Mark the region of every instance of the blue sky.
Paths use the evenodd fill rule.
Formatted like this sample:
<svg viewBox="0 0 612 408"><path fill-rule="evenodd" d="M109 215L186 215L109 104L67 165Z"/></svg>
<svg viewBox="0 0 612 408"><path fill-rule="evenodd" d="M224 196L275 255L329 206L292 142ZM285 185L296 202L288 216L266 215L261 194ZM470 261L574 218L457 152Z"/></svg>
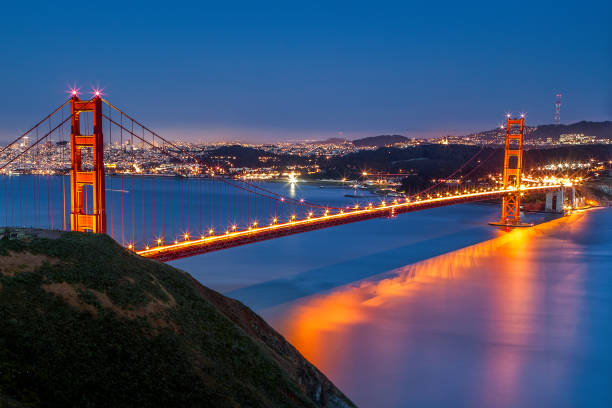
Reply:
<svg viewBox="0 0 612 408"><path fill-rule="evenodd" d="M64 100L69 83L77 83L84 91L99 83L110 100L167 137L203 140L234 139L243 141L317 139L342 135L351 138L384 133L399 133L414 136L457 134L494 127L502 121L504 113L526 111L529 124L552 123L555 92L563 92L562 122L612 119L612 1L465 2L342 2L338 1L230 2L123 2L103 1L78 3L37 2L4 4L0 20L0 139L12 138Z"/></svg>

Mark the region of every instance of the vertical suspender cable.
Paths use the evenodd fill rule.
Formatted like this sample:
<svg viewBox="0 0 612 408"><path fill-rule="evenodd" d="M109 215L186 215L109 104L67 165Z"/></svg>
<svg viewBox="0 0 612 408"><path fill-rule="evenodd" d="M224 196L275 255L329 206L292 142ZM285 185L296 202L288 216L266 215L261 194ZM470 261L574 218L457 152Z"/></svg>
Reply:
<svg viewBox="0 0 612 408"><path fill-rule="evenodd" d="M135 243L135 188L134 171L134 167L131 171L132 191L131 190L132 200L132 236L131 243L134 247ZM131 126L130 144L131 152L131 160L133 168L134 166L134 148L133 131L134 123L132 119Z"/></svg>
<svg viewBox="0 0 612 408"><path fill-rule="evenodd" d="M62 179L62 192L63 214L63 226L64 230L67 230L66 219L66 202L65 185L65 181L66 175L64 170L61 175ZM66 145L62 143L62 156L61 154L62 159L61 162L64 167ZM60 127L60 133L61 140L63 143L63 127ZM63 123L63 109L61 115Z"/></svg>
<svg viewBox="0 0 612 408"><path fill-rule="evenodd" d="M155 228L155 199L154 195L155 189L155 177L152 173L151 180L151 203L152 233L152 238L155 245L155 235L156 237ZM152 141L154 147L155 145L155 136L153 133L152 137Z"/></svg>
<svg viewBox="0 0 612 408"><path fill-rule="evenodd" d="M125 248L125 225L124 204L124 196L125 192L124 187L124 170L121 173L121 226L122 244ZM124 148L123 141L123 115L122 113L120 119L121 123L120 130L120 154Z"/></svg>
<svg viewBox="0 0 612 408"><path fill-rule="evenodd" d="M145 211L145 185L144 168L142 168L143 173L141 176L141 187L142 191L141 195L142 201L142 248L146 247L146 239L145 234L146 236ZM142 144L141 157L145 156L144 155L145 144L144 143L144 129L143 127L142 132L143 139ZM145 160L140 160L143 161Z"/></svg>
<svg viewBox="0 0 612 408"><path fill-rule="evenodd" d="M115 240L114 233L114 218L113 213L114 215L113 206L114 208L113 201L113 174L109 175L110 189L110 208L111 230L111 236ZM109 134L109 153L112 153L113 146L112 143L112 128L113 124L109 120L108 124ZM113 119L112 118L112 109L107 104L109 112L109 118ZM108 155L111 156L113 155Z"/></svg>
<svg viewBox="0 0 612 408"><path fill-rule="evenodd" d="M185 197L185 206L187 207L185 210L187 217L187 233L191 232L190 223L189 210L190 196L191 190L190 185L191 187L190 179L191 181L191 177L188 172L187 175L187 181L186 179L187 185L187 194Z"/></svg>

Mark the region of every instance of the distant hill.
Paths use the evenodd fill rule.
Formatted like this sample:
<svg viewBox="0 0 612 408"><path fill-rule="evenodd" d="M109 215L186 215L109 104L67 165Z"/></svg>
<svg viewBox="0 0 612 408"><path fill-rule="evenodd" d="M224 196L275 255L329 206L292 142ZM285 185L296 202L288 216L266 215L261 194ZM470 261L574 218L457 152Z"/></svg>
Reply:
<svg viewBox="0 0 612 408"><path fill-rule="evenodd" d="M320 162L321 173L316 176L322 178L337 178L358 179L365 168L372 173L406 174L404 190L415 192L427 187L432 179L444 178L462 166L477 153L479 158L470 162L458 175L470 174L474 181L478 177L489 178L488 174L496 172L503 166L504 150L495 145L483 146L459 144L455 145L429 144L421 144L408 149L393 147L384 147L373 150L363 150L325 160ZM598 161L608 161L612 156L612 145L586 144L588 145L572 145L556 146L543 149L526 149L523 158L524 169L532 169L549 163L570 162L587 162L591 159Z"/></svg>
<svg viewBox="0 0 612 408"><path fill-rule="evenodd" d="M554 140L558 140L560 135L577 133L600 138L612 138L612 121L595 122L585 121L581 121L576 123L564 125L551 125L527 126L526 131L526 140L545 140L550 137ZM398 143L404 143L409 141L409 138L401 135L380 135L353 140L353 144L358 147L380 147L389 146ZM503 143L504 131L496 128L489 130L478 132L484 139ZM474 134L466 135L462 137L472 136Z"/></svg>
<svg viewBox="0 0 612 408"><path fill-rule="evenodd" d="M319 141L311 142L311 144L342 144L347 142L347 140L343 138L333 137L325 140Z"/></svg>
<svg viewBox="0 0 612 408"><path fill-rule="evenodd" d="M596 122L583 121L567 125L541 125L536 127L531 134L531 138L544 140L548 138L558 139L561 134L566 134L581 133L587 136L604 137L612 137L612 121Z"/></svg>
<svg viewBox="0 0 612 408"><path fill-rule="evenodd" d="M368 146L377 147L381 147L398 143L403 143L409 141L409 138L401 135L378 135L380 136L375 136L358 139L354 140L353 143L356 146L361 147Z"/></svg>
<svg viewBox="0 0 612 408"><path fill-rule="evenodd" d="M562 124L558 125L551 124L545 125L531 126L527 125L525 135L527 143L531 140L538 140L545 141L548 137L554 141L558 140L560 135L565 134L583 134L586 136L594 136L600 138L612 138L612 121L595 122L582 121L566 125ZM493 140L503 143L505 136L505 131L495 127L494 129L478 132L484 139Z"/></svg>
<svg viewBox="0 0 612 408"><path fill-rule="evenodd" d="M281 166L285 165L308 164L308 158L300 156L287 154L279 154L266 151L262 149L236 145L225 145L206 152L200 155L200 160L213 166L220 163L230 165L230 167L267 167L273 165Z"/></svg>
<svg viewBox="0 0 612 408"><path fill-rule="evenodd" d="M107 236L81 233L59 233L54 231L0 230L0 407L322 407L345 408L354 406L326 377L306 360L262 319L245 306L199 284L187 274L168 265L145 259L123 249Z"/></svg>

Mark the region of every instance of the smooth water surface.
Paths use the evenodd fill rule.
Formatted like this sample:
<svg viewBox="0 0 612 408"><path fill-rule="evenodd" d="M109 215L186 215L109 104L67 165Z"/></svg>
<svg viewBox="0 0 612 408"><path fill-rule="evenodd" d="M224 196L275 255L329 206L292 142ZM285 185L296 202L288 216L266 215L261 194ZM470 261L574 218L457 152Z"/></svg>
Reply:
<svg viewBox="0 0 612 408"><path fill-rule="evenodd" d="M486 223L499 217L498 205L467 204L415 212L388 219L377 219L248 245L172 262L206 285L245 303L266 319L361 407L542 407L612 407L612 255L612 209L598 209L508 233ZM145 229L180 228L194 220L206 220L224 212L217 194L206 193L206 183L169 178L127 180L107 179L107 199L115 215L133 206L140 208L137 198L147 198L153 190L170 197L187 195L184 203L165 200L144 210L160 215L156 225L136 224L131 231L109 213L110 228L119 242ZM0 219L10 226L28 221L47 220L49 227L62 228L66 214L63 178L51 177L52 186L44 188L43 177L19 176L5 179L0 194ZM355 200L344 196L352 190L314 184L265 183L265 187L287 196L329 205L351 205ZM192 194L203 189L205 201L195 201ZM539 222L547 217L529 215L529 220Z"/></svg>
<svg viewBox="0 0 612 408"><path fill-rule="evenodd" d="M596 209L529 228L505 232L485 225L497 216L498 207L477 204L453 206L323 230L181 260L172 264L191 272L199 281L245 303L266 319L361 407L529 407L533 406L570 407L612 407L612 346L612 209Z"/></svg>

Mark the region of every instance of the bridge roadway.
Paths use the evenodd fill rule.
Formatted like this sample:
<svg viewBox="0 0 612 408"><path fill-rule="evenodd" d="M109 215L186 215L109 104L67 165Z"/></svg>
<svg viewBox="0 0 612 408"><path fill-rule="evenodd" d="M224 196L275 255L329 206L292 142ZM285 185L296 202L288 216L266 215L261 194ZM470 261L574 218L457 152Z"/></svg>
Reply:
<svg viewBox="0 0 612 408"><path fill-rule="evenodd" d="M348 210L334 214L330 214L304 219L290 221L283 223L275 223L267 226L253 227L246 230L229 232L219 235L215 235L135 251L138 255L164 262L266 240L370 219L386 217L392 217L399 214L456 204L502 198L506 194L516 193L516 190L502 190L486 191L437 197L401 203L396 202ZM550 184L545 186L522 187L519 192L535 194L542 193L567 187L561 184Z"/></svg>

